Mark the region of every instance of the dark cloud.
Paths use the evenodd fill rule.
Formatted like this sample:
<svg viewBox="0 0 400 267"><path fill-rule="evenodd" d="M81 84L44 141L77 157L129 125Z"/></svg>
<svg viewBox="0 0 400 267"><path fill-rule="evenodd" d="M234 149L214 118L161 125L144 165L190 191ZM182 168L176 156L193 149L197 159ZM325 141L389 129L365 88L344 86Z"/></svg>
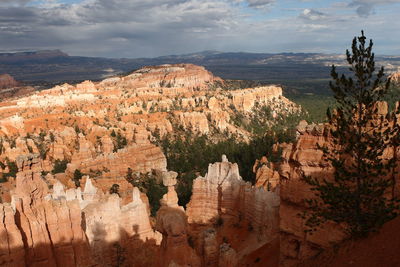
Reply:
<svg viewBox="0 0 400 267"><path fill-rule="evenodd" d="M233 3L244 3L248 6L255 9L266 9L270 7L277 2L275 1L277 0L227 0Z"/></svg>
<svg viewBox="0 0 400 267"><path fill-rule="evenodd" d="M269 6L275 3L277 1L273 0L246 0L246 1L250 7L259 8L264 8Z"/></svg>
<svg viewBox="0 0 400 267"><path fill-rule="evenodd" d="M398 0L352 0L349 5L351 7L356 7L356 11L359 16L362 17L367 17L372 14L374 13L374 7L380 5L384 4L388 4L399 3L400 1Z"/></svg>
<svg viewBox="0 0 400 267"><path fill-rule="evenodd" d="M392 18L373 19L367 22L355 15L343 18L325 9L305 9L298 15L268 18L269 10L279 3L274 0L143 0L87 0L74 4L61 4L56 1L42 1L40 5L34 5L26 1L8 1L0 0L3 4L0 8L0 28L1 50L18 50L61 49L74 55L120 57L143 57L187 53L211 49L226 51L276 52L285 51L319 51L337 46L342 48L347 43L340 43L343 39L348 40L361 29L376 29L376 33L383 34L382 26L389 27L388 32L395 32L399 25L394 14ZM252 19L252 15L242 8L245 1L247 6L257 9L265 8L266 12L254 12L265 14L263 18ZM365 3L369 1L354 0L353 7L359 7L361 2ZM335 29L347 31L350 36L345 36ZM385 24L382 20L391 21Z"/></svg>
<svg viewBox="0 0 400 267"><path fill-rule="evenodd" d="M32 0L1 0L0 2L0 6L23 6L30 2L32 2Z"/></svg>
<svg viewBox="0 0 400 267"><path fill-rule="evenodd" d="M186 51L190 46L197 47L212 36L223 35L237 24L235 20L237 11L228 3L224 1L206 0L159 0L155 1L129 0L98 0L82 2L81 4L27 7L6 7L0 8L0 26L3 30L0 34L2 40L2 46L22 49L29 47L36 49L48 49L54 47L68 47L68 51L90 51L91 55L108 54L117 47L119 56L135 56L142 55L151 56L160 54L157 50L162 51L172 50L178 47L187 46ZM122 49L130 52L121 53ZM93 49L88 49L89 45Z"/></svg>

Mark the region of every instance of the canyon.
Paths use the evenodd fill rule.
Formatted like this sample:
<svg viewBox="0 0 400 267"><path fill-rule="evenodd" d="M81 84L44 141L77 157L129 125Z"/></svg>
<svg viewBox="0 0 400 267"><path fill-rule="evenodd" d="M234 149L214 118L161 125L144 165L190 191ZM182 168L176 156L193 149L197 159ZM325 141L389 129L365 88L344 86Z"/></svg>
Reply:
<svg viewBox="0 0 400 267"><path fill-rule="evenodd" d="M99 82L86 81L75 85L66 84L20 97L10 97L1 102L0 125L0 178L4 178L0 192L3 218L2 233L7 241L1 252L1 264L9 266L199 266L233 266L246 262L252 252L270 244L277 244L279 196L277 192L253 186L240 177L238 165L230 163L224 155L221 162L210 165L207 176L195 178L192 199L185 208L178 205L178 197L175 190L177 174L168 170L167 160L158 144L160 140L186 134L206 135L217 141L232 137L245 141L249 140L253 134L246 125L237 120L237 115L250 119L263 107L271 110L271 120L267 122L273 126L275 118L300 113L301 108L284 97L281 87L275 85L252 88L234 89L226 88L222 79L214 76L203 67L187 64L146 67L125 76L109 78ZM167 192L160 201L161 206L155 217L151 216L148 196L132 185L146 178L150 173L167 188ZM113 194L109 189L118 185L118 193ZM133 176L134 183L128 182L127 176ZM278 261L277 254L268 261Z"/></svg>
<svg viewBox="0 0 400 267"><path fill-rule="evenodd" d="M280 118L300 113L302 108L283 96L281 87L275 85L236 89L224 87L224 81L202 67L189 64L178 64L146 67L124 76L108 78L99 82L86 81L75 85L66 84L20 97L10 97L0 102L0 198L0 235L3 241L0 245L0 266L279 266L295 266L342 242L346 237L340 226L329 224L313 235L305 233L304 221L299 215L306 209L303 199L313 194L301 178L303 175L330 176L333 170L323 159L318 145L329 144L328 125L316 125L301 121L297 128L295 143L274 144L274 152L281 154L279 162L269 162L266 156L256 160L253 169L256 179L254 185L241 178L238 164L230 162L224 154L219 162L210 162L206 175L197 174L194 180L190 202L184 207L179 205L177 191L177 173L169 169L166 156L158 143L164 138L173 138L187 134L206 135L217 141L232 137L246 142L255 135L243 121L250 121L261 109L271 110L270 119L264 123L271 126ZM149 197L133 184L146 180L150 174L166 188L156 215L152 217ZM387 105L379 105L379 114L387 114ZM114 185L119 186L117 191L111 191ZM398 183L395 192L400 193Z"/></svg>
<svg viewBox="0 0 400 267"><path fill-rule="evenodd" d="M84 177L85 181L82 187L67 189L60 181L56 181L51 188L41 176L40 160L36 153L17 157L18 171L15 190L12 195L12 202L0 204L2 222L0 230L3 242L0 252L0 265L5 266L73 266L123 266L236 266L245 260L248 254L274 241L279 237L278 224L279 196L276 192L254 187L242 180L239 174L237 164L232 164L224 156L221 162L210 164L208 174L195 180L192 199L186 211L177 204L178 199L174 187L176 180L176 173L166 171L162 173L163 184L169 188L161 201L162 207L158 210L154 230L151 221L147 199L136 187L131 187L131 199L126 205L117 194L104 193L101 189L96 187L89 177Z"/></svg>
<svg viewBox="0 0 400 267"><path fill-rule="evenodd" d="M39 153L43 171L47 173L58 171L54 169L56 162L65 162L67 168L56 175L58 180L67 181L77 169L96 178L114 178L126 175L129 167L135 173L147 173L153 170L166 170L166 160L161 150L155 143L166 136L182 135L188 132L198 135L208 135L217 140L235 137L239 140L248 140L252 135L245 126L237 122L236 115L248 117L267 106L272 111L271 118L297 113L302 109L283 96L281 87L273 86L233 90L223 90L218 86L224 82L201 67L193 65L166 65L140 69L127 76L109 78L97 83L87 81L74 86L66 84L23 97L9 98L0 103L0 160L4 163L0 168L0 174L9 172L8 162L15 162L17 156L26 153ZM274 120L267 122L273 124Z"/></svg>

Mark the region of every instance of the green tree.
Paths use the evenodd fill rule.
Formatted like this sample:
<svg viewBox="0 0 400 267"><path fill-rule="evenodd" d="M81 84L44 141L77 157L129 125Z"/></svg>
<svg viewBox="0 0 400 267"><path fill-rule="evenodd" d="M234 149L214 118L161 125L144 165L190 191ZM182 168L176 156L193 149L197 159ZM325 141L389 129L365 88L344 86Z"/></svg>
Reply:
<svg viewBox="0 0 400 267"><path fill-rule="evenodd" d="M336 100L336 108L334 112L327 112L330 125L329 135L332 145L321 147L325 158L334 168L333 179L304 177L305 182L309 184L315 193L315 198L305 200L311 211L305 214L308 231L315 231L324 221L332 221L344 225L347 232L354 237L366 236L370 232L379 229L383 224L397 215L398 207L398 202L395 196L389 193L394 181L390 177L395 175L394 170L395 158L385 159L384 152L393 147L400 134L398 126L390 123L396 114L378 114L378 106L386 93L388 89L390 81L385 78L383 66L376 74L372 40L367 44L363 31L361 36L353 38L352 51L346 51L347 61L350 66L351 76L339 75L336 71L335 66L332 66L330 87Z"/></svg>
<svg viewBox="0 0 400 267"><path fill-rule="evenodd" d="M133 180L133 171L132 169L128 167L127 171L126 180L131 183Z"/></svg>
<svg viewBox="0 0 400 267"><path fill-rule="evenodd" d="M119 197L119 190L120 186L117 184L113 184L109 191L111 195L112 194L117 194Z"/></svg>
<svg viewBox="0 0 400 267"><path fill-rule="evenodd" d="M57 159L56 161L55 159L54 167L52 171L52 174L63 173L64 173L67 167L68 162L69 164L68 160L61 160Z"/></svg>
<svg viewBox="0 0 400 267"><path fill-rule="evenodd" d="M78 169L77 168L74 172L73 180L75 184L76 187L80 187L80 181L83 176L82 172Z"/></svg>

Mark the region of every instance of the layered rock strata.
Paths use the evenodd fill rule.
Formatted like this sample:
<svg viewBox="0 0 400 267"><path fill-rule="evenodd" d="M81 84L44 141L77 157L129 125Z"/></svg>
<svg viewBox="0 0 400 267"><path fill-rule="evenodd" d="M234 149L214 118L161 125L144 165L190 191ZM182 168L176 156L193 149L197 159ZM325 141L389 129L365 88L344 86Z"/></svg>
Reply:
<svg viewBox="0 0 400 267"><path fill-rule="evenodd" d="M161 235L153 230L150 222L146 196L141 195L137 188L133 188L132 202L122 206L119 195L105 195L93 185L90 178L86 178L83 192L80 188L65 190L63 184L57 181L51 190L42 178L38 156L31 155L18 157L17 161L19 169L17 176L17 185L11 205L6 203L1 205L0 215L3 219L0 225L1 236L4 236L0 257L1 263L10 266L112 266L123 259L125 266L134 266L138 264L153 265L155 259L149 256L158 252L157 247L161 240Z"/></svg>
<svg viewBox="0 0 400 267"><path fill-rule="evenodd" d="M279 203L279 192L269 191L263 188L250 186L252 185L243 181L239 174L238 165L235 163L230 163L224 155L222 161L209 165L208 171L205 177L199 177L194 180L191 201L188 203L186 212L189 218L189 223L202 224L206 224L214 222L221 216L228 216L235 217L240 216L247 220L252 222L258 227L262 228L266 226L271 227L272 229L277 226L277 217L272 215L278 211ZM271 220L276 221L272 224Z"/></svg>
<svg viewBox="0 0 400 267"><path fill-rule="evenodd" d="M208 172L205 177L199 177L194 180L191 200L187 206L186 215L187 213L190 225L197 225L206 227L202 234L204 257L204 262L208 262L209 266L228 266L233 263L226 262L224 254L239 254L235 260L239 261L243 256L273 240L278 238L279 226L279 189L273 191L269 191L263 188L254 187L249 183L244 182L239 174L238 165L228 162L227 158L223 156L222 161L209 165ZM242 227L246 229L249 233L245 234L244 239L240 244L235 244L235 248L231 248L229 244L221 240L217 242L221 247L216 247L215 230L207 228L207 226L225 224L224 222L231 223L237 227L237 232ZM244 240L251 240L250 242Z"/></svg>
<svg viewBox="0 0 400 267"><path fill-rule="evenodd" d="M91 266L93 263L89 252L89 248L85 233L81 227L81 214L78 200L73 201L46 199L48 192L48 186L41 178L39 161L36 157L30 156L21 156L17 158L17 162L19 170L16 180L17 185L13 199L12 206L14 209L14 221L10 217L10 212L8 212L8 221L4 221L4 228L7 229L7 236L11 237L10 232L15 238L8 238L8 247L11 257L14 251L20 256L17 261L9 259L9 266L20 266L21 261L27 266L64 266L73 263L74 266Z"/></svg>
<svg viewBox="0 0 400 267"><path fill-rule="evenodd" d="M129 173L148 173L154 170L166 171L166 159L161 150L156 145L163 138L190 132L197 135L207 134L217 140L235 136L246 141L253 135L246 127L248 122L262 109L270 109L272 117L283 116L299 112L300 108L282 95L282 88L274 85L251 88L229 90L222 86L224 82L202 67L189 64L178 64L142 68L124 77L114 77L96 83L88 81L75 85L65 84L27 96L6 100L0 102L0 173L10 174L10 167L19 155L34 153L40 153L40 163L44 172L53 172L68 188L75 185L65 182L73 177L75 170L100 179L113 179L126 177ZM272 125L274 120L264 122ZM67 163L67 169L62 168Z"/></svg>

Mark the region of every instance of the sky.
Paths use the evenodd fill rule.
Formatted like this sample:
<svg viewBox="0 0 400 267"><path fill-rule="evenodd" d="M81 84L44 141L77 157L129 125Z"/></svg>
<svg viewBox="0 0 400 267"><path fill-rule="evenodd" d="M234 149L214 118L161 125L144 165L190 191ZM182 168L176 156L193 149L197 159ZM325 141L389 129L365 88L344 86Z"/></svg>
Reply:
<svg viewBox="0 0 400 267"><path fill-rule="evenodd" d="M122 58L154 57L165 55L192 53L207 50L215 50L225 52L258 52L269 53L292 52L343 53L350 47L352 38L364 30L367 37L374 40L374 50L377 54L400 55L400 0L206 0L0 0L0 52L26 51L59 49L71 55Z"/></svg>

